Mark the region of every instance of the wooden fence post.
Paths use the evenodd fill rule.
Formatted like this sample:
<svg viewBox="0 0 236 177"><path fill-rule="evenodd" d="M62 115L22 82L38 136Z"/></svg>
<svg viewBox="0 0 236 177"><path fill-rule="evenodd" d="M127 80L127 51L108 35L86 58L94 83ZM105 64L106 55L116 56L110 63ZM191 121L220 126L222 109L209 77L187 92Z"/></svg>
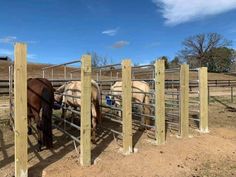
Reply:
<svg viewBox="0 0 236 177"><path fill-rule="evenodd" d="M155 126L156 130L155 132L155 136L157 144L164 144L165 142L165 61L163 60L159 60L155 62Z"/></svg>
<svg viewBox="0 0 236 177"><path fill-rule="evenodd" d="M123 60L122 63L122 112L123 130L123 150L124 154L130 154L132 151L133 153L132 134L132 91L131 72L131 61L129 60Z"/></svg>
<svg viewBox="0 0 236 177"><path fill-rule="evenodd" d="M27 177L28 175L27 163L28 159L27 152L28 145L27 138L27 57L27 48L26 44L22 43L16 43L14 47L14 55L15 59L14 62L14 101L15 123L15 176L18 177Z"/></svg>
<svg viewBox="0 0 236 177"><path fill-rule="evenodd" d="M181 64L180 75L180 136L184 138L188 137L189 131L189 67L187 64L183 64L182 66Z"/></svg>
<svg viewBox="0 0 236 177"><path fill-rule="evenodd" d="M80 144L81 154L80 158L80 162L82 166L87 166L91 165L91 56L89 55L84 55L81 60L82 64L81 69L81 117Z"/></svg>
<svg viewBox="0 0 236 177"><path fill-rule="evenodd" d="M204 132L208 132L208 86L207 67L203 67L199 69L199 85L200 103L200 131Z"/></svg>

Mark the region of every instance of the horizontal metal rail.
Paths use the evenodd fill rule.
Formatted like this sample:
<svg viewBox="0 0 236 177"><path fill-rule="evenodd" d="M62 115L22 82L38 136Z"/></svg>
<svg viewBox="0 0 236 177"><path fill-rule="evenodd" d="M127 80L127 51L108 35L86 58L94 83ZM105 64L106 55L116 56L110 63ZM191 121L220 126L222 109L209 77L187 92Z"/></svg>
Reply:
<svg viewBox="0 0 236 177"><path fill-rule="evenodd" d="M112 106L100 105L100 107L105 108L111 109L119 111L122 111L122 108L119 108Z"/></svg>
<svg viewBox="0 0 236 177"><path fill-rule="evenodd" d="M117 119L117 118L121 120L122 117L120 116L116 113L106 112L102 112L102 115L112 116L113 118Z"/></svg>
<svg viewBox="0 0 236 177"><path fill-rule="evenodd" d="M165 92L166 95L180 95L180 93L175 93Z"/></svg>
<svg viewBox="0 0 236 177"><path fill-rule="evenodd" d="M50 66L49 66L42 68L42 70L51 69L57 67L68 65L76 63L80 63L81 62L80 58L79 60L76 60L69 62L61 64Z"/></svg>
<svg viewBox="0 0 236 177"><path fill-rule="evenodd" d="M80 142L79 138L77 138L66 131L60 127L54 124L52 125L59 130L64 133L77 142L80 143Z"/></svg>
<svg viewBox="0 0 236 177"><path fill-rule="evenodd" d="M194 113L200 113L200 111L198 110L191 110L190 108L189 112Z"/></svg>
<svg viewBox="0 0 236 177"><path fill-rule="evenodd" d="M79 78L77 79L48 79L49 81L53 83L56 82L62 82L65 83L63 82L77 81L81 81L81 79Z"/></svg>
<svg viewBox="0 0 236 177"><path fill-rule="evenodd" d="M174 102L170 103L167 102L164 104L168 105L172 105L178 107L179 107L179 104L177 103L172 103Z"/></svg>
<svg viewBox="0 0 236 177"><path fill-rule="evenodd" d="M181 108L177 107L164 107L167 109L175 110L179 110Z"/></svg>
<svg viewBox="0 0 236 177"><path fill-rule="evenodd" d="M177 114L176 114L168 112L166 114L167 116L171 115L169 116L175 116L179 117L181 115Z"/></svg>
<svg viewBox="0 0 236 177"><path fill-rule="evenodd" d="M115 79L111 80L100 80L96 81L99 83L106 82L118 82L123 80L120 79Z"/></svg>
<svg viewBox="0 0 236 177"><path fill-rule="evenodd" d="M80 130L80 127L77 125L71 122L66 120L67 119L63 119L54 115L53 114L52 118L62 121L75 128L79 130Z"/></svg>
<svg viewBox="0 0 236 177"><path fill-rule="evenodd" d="M149 65L144 65L136 66L132 66L132 69L141 68L147 67L145 69L148 67L154 68L154 65L147 64Z"/></svg>
<svg viewBox="0 0 236 177"><path fill-rule="evenodd" d="M113 129L102 126L103 129L110 131L113 133L117 134L121 136L123 136L123 133L121 133Z"/></svg>
<svg viewBox="0 0 236 177"><path fill-rule="evenodd" d="M189 119L200 122L200 119L195 118L191 118L191 116Z"/></svg>
<svg viewBox="0 0 236 177"><path fill-rule="evenodd" d="M61 108L72 112L80 116L80 112L71 108L63 106Z"/></svg>
<svg viewBox="0 0 236 177"><path fill-rule="evenodd" d="M65 96L68 97L76 98L81 99L81 97L79 96L70 95L62 93L55 92L54 94L59 95Z"/></svg>
<svg viewBox="0 0 236 177"><path fill-rule="evenodd" d="M92 67L92 71L99 71L101 69L108 68L108 67L121 66L121 64L114 64L112 65L107 65L99 67ZM70 72L71 73L80 72L81 70L82 69L77 69ZM109 72L110 71L114 71L112 70L114 69L110 70L110 69L109 67ZM120 67L120 69L121 69L121 68Z"/></svg>
<svg viewBox="0 0 236 177"><path fill-rule="evenodd" d="M200 101L196 101L190 100L189 103L196 104L200 104Z"/></svg>
<svg viewBox="0 0 236 177"><path fill-rule="evenodd" d="M118 123L123 124L123 122L119 120L114 119L108 116L104 115L103 118L104 118L113 122L114 122Z"/></svg>
<svg viewBox="0 0 236 177"><path fill-rule="evenodd" d="M139 116L143 116L148 117L154 119L155 119L155 116L144 114L132 112L133 115Z"/></svg>
<svg viewBox="0 0 236 177"><path fill-rule="evenodd" d="M154 79L132 79L132 81L140 81L153 82L156 80Z"/></svg>
<svg viewBox="0 0 236 177"><path fill-rule="evenodd" d="M141 91L143 92L137 91L132 91L131 93L145 94L155 95L155 93L153 92L145 92ZM133 87L133 89L134 89L134 88Z"/></svg>
<svg viewBox="0 0 236 177"><path fill-rule="evenodd" d="M140 103L136 102L132 102L132 104L136 105L134 104L138 105L142 105L146 106L155 107L155 105L153 104Z"/></svg>

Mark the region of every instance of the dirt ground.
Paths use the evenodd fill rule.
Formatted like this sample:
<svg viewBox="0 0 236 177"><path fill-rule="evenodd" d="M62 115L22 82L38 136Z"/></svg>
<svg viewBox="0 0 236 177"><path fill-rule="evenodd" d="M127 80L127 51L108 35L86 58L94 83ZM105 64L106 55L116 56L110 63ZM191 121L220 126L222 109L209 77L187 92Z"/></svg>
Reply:
<svg viewBox="0 0 236 177"><path fill-rule="evenodd" d="M104 177L117 176L123 177L130 176L134 177L138 176L157 177L198 177L215 176L230 177L236 176L236 104L231 104L215 99L209 106L209 128L210 132L206 134L202 134L197 131L193 131L190 137L186 139L178 138L174 133L168 133L166 144L158 146L151 143L146 134L140 131L136 131L134 140L136 152L126 156L121 153L121 141L116 142L112 134L105 132L101 133L97 145L93 145L92 155L93 161L93 165L89 167L81 167L79 163L79 155L75 150L73 142L67 137L54 129L54 146L53 150L45 150L38 153L35 149L36 139L34 135L31 135L28 140L29 144L29 177L36 177L42 176L47 177L67 177L90 176L100 176ZM13 133L9 130L8 126L1 125L0 134L0 177L10 177L14 175L14 158Z"/></svg>

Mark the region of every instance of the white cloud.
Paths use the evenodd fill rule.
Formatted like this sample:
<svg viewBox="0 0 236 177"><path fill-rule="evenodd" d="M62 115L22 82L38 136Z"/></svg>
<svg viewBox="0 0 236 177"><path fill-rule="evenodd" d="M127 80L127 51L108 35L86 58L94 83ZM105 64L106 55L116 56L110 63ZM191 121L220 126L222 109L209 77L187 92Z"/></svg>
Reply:
<svg viewBox="0 0 236 177"><path fill-rule="evenodd" d="M0 43L9 44L10 43L11 44L15 42L17 38L15 37L17 36L7 36L3 38L0 38Z"/></svg>
<svg viewBox="0 0 236 177"><path fill-rule="evenodd" d="M104 34L110 36L115 36L118 32L119 28L114 28L116 29L111 29L103 31L102 34Z"/></svg>
<svg viewBox="0 0 236 177"><path fill-rule="evenodd" d="M14 51L9 49L1 48L0 49L0 56L7 56L13 58L14 56ZM36 59L37 57L37 55L30 53L27 54L27 59L32 60Z"/></svg>
<svg viewBox="0 0 236 177"><path fill-rule="evenodd" d="M190 21L192 21L211 15L215 15L235 9L236 9L236 0L152 0L153 4L154 2L159 9L160 7L164 18L166 19L165 23L169 25L175 25Z"/></svg>
<svg viewBox="0 0 236 177"><path fill-rule="evenodd" d="M112 48L122 48L130 44L128 41L120 40L122 41L119 41L115 42L112 46Z"/></svg>
<svg viewBox="0 0 236 177"><path fill-rule="evenodd" d="M13 43L17 42L17 37L15 36L5 36L7 37L0 38L0 43L7 44L15 44ZM21 41L28 44L35 44L39 42L34 40L30 40L28 41Z"/></svg>

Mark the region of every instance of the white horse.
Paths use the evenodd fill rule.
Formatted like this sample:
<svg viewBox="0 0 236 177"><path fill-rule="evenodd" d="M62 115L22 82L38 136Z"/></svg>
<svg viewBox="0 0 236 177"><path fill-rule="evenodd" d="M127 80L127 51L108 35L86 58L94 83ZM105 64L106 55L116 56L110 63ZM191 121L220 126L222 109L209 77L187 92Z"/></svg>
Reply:
<svg viewBox="0 0 236 177"><path fill-rule="evenodd" d="M135 105L139 110L139 112L144 114L149 115L151 111L150 106L146 105L149 104L150 104L150 94L147 94L150 92L150 88L148 83L143 81L132 81L132 102L137 103L144 103L144 105ZM111 91L113 99L114 99L115 105L120 106L121 106L121 101L122 87L122 83L120 80L113 85L111 87ZM150 125L150 118L149 118L146 116L142 117L141 118L142 122L147 125ZM125 99L124 97L123 99Z"/></svg>
<svg viewBox="0 0 236 177"><path fill-rule="evenodd" d="M65 95L55 94L55 96L54 97L56 102L57 102L63 105L70 106L76 108L80 108L81 106L81 81L72 81L68 82L57 89L56 92L57 93L62 93ZM98 85L93 79L91 82L92 86L91 91L91 106L92 126L92 141L95 141L95 132L97 125L97 123L101 124L101 119L100 100L100 90ZM62 109L62 113L61 117L64 118L65 118L66 113L66 109ZM73 96L75 97L70 97Z"/></svg>

